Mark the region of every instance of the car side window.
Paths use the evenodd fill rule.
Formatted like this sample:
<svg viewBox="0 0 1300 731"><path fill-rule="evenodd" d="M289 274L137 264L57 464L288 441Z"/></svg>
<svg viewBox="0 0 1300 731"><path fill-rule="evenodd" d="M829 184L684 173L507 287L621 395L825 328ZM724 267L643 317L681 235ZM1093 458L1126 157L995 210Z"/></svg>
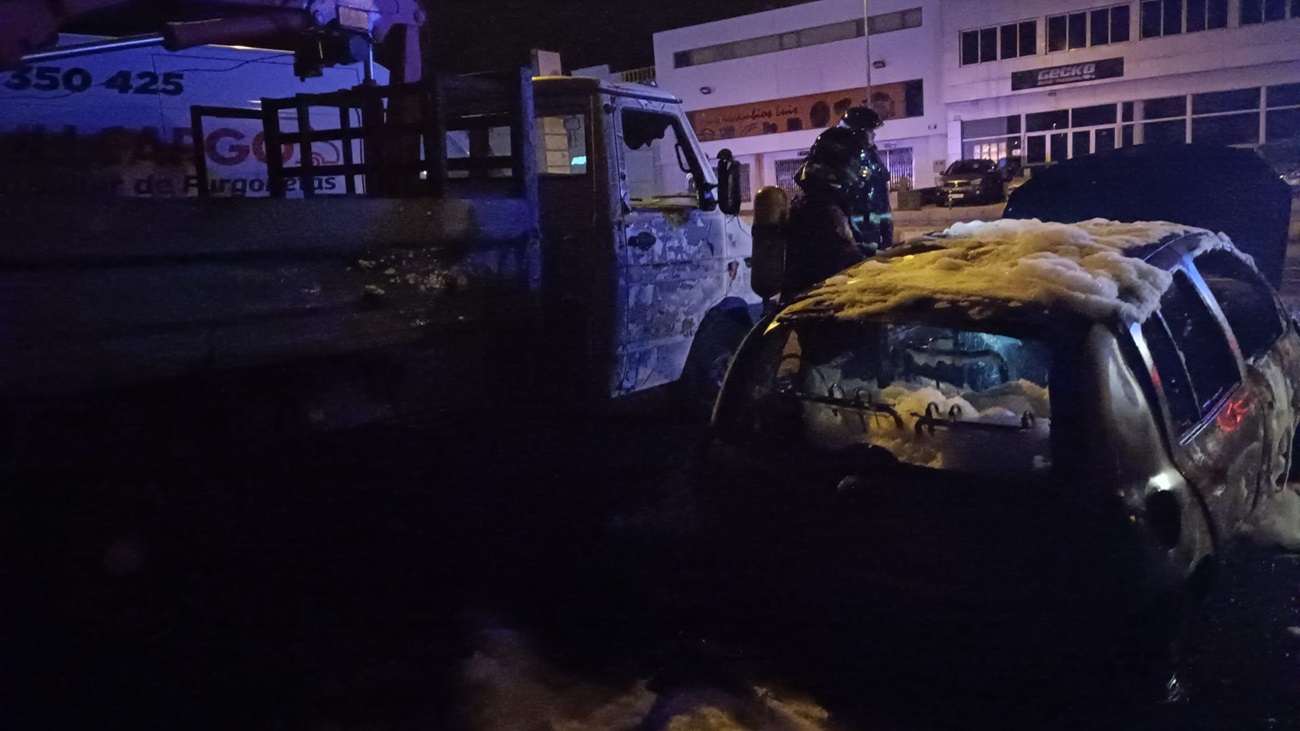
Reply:
<svg viewBox="0 0 1300 731"><path fill-rule="evenodd" d="M1181 354L1201 415L1211 411L1220 398L1234 388L1241 381L1236 359L1226 334L1186 273L1180 270L1173 273L1173 282L1162 298L1160 312L1175 346Z"/></svg>
<svg viewBox="0 0 1300 731"><path fill-rule="evenodd" d="M1156 384L1163 393L1174 425L1180 434L1198 422L1201 414L1182 355L1174 343L1164 319L1157 312L1142 325L1142 334L1153 361Z"/></svg>
<svg viewBox="0 0 1300 731"><path fill-rule="evenodd" d="M1245 358L1252 359L1264 355L1284 331L1284 321L1269 286L1251 266L1228 251L1214 249L1195 258L1196 266L1223 313Z"/></svg>

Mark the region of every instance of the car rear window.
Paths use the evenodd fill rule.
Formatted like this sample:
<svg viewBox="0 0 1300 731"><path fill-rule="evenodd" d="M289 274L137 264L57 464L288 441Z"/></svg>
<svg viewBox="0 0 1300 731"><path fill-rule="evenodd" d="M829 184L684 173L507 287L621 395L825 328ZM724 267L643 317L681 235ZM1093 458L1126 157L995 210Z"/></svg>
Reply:
<svg viewBox="0 0 1300 731"><path fill-rule="evenodd" d="M1236 339L1244 357L1253 359L1265 354L1284 331L1284 321L1270 287L1252 267L1228 251L1214 249L1195 258L1196 267L1218 304Z"/></svg>
<svg viewBox="0 0 1300 731"><path fill-rule="evenodd" d="M1164 393L1171 417L1182 432L1212 411L1222 397L1232 390L1241 381L1236 358L1224 331L1186 273L1180 270L1174 272L1173 282L1162 298L1159 311L1143 325L1142 332L1153 358L1156 379Z"/></svg>
<svg viewBox="0 0 1300 731"><path fill-rule="evenodd" d="M1050 347L1043 341L961 329L915 325L820 320L778 325L766 334L759 353L737 373L744 403L735 411L733 427L784 442L793 438L812 449L835 451L865 446L882 447L903 463L932 468L976 473L1045 472L1051 468L1050 430L1052 420L1048 378L1052 360Z"/></svg>

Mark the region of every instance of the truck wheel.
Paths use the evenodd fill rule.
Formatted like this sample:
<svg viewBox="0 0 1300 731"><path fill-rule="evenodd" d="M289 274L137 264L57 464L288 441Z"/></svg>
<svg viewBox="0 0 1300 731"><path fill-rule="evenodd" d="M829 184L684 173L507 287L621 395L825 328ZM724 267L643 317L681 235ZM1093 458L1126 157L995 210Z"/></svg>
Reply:
<svg viewBox="0 0 1300 731"><path fill-rule="evenodd" d="M693 413L707 417L715 402L727 370L736 351L747 333L747 328L729 317L720 317L710 321L706 328L697 334L686 362L681 381L681 391L686 408Z"/></svg>

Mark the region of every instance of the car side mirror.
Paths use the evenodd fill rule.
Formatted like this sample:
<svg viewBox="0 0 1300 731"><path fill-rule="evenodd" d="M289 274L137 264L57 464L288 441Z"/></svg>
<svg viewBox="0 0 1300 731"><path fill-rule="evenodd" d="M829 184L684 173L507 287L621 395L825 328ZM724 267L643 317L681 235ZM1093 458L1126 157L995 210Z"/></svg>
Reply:
<svg viewBox="0 0 1300 731"><path fill-rule="evenodd" d="M719 153L716 171L718 181L717 192L718 206L725 215L738 215L741 209L740 166L736 163L729 150L724 149Z"/></svg>

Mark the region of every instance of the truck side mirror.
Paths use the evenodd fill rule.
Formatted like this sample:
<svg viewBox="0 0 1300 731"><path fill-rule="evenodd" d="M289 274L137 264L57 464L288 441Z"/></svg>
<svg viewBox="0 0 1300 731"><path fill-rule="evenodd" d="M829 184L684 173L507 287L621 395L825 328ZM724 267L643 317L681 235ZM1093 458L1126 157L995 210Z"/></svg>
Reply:
<svg viewBox="0 0 1300 731"><path fill-rule="evenodd" d="M730 150L724 149L719 152L716 171L718 182L717 195L719 208L725 215L738 215L741 209L740 171L739 164L735 162Z"/></svg>
<svg viewBox="0 0 1300 731"><path fill-rule="evenodd" d="M784 277L789 199L785 191L777 186L765 186L758 191L754 200L754 218L752 227L753 249L753 267L751 275L751 287L755 293L767 300L777 297L781 291Z"/></svg>

